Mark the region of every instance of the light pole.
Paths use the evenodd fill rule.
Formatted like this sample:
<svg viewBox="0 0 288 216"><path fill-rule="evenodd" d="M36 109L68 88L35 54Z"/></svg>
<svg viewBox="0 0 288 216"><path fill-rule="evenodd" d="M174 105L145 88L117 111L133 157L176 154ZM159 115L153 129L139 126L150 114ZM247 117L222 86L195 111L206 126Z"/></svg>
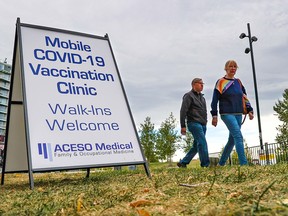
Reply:
<svg viewBox="0 0 288 216"><path fill-rule="evenodd" d="M263 146L262 133L261 126L260 113L258 95L257 86L256 77L254 60L253 49L252 43L257 41L258 40L257 37L253 36L251 38L250 24L248 23L247 22L248 34L247 36L245 33L241 33L239 37L241 39L248 37L249 40L249 44L250 48L247 48L246 47L245 52L247 55L250 51L251 56L252 68L254 84L255 93L256 105L257 110L258 126L259 131L260 147L263 151Z"/></svg>

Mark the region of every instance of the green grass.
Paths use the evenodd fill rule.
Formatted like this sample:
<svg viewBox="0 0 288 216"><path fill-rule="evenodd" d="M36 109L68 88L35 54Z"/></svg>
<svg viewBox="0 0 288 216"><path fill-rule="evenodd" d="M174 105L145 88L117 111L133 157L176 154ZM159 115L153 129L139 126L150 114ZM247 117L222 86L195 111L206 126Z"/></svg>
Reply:
<svg viewBox="0 0 288 216"><path fill-rule="evenodd" d="M35 185L34 190L30 190L29 185L28 174L5 174L5 184L1 186L0 205L0 215L174 215L273 215L288 215L288 164L282 164L267 166L248 166L242 167L234 166L230 167L200 168L198 162L194 161L187 169L178 169L174 163L172 167L165 163L156 163L150 164L151 179L147 178L143 166L138 166L136 171L130 171L126 168L122 170L102 169L92 169L89 178L85 178L86 172L57 172L33 174ZM187 186L179 186L183 183Z"/></svg>

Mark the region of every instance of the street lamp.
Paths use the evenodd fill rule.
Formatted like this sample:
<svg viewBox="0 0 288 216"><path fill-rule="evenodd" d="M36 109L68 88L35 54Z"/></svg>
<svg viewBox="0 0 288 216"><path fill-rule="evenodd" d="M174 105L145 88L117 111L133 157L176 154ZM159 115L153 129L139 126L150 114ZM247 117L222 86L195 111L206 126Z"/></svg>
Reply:
<svg viewBox="0 0 288 216"><path fill-rule="evenodd" d="M250 51L251 57L252 66L254 85L255 93L256 105L257 111L258 125L259 131L260 147L263 151L263 145L262 134L260 117L260 113L258 95L257 86L256 77L254 60L252 43L257 41L258 40L257 37L253 36L251 38L250 24L248 23L247 22L248 34L247 36L245 33L241 33L239 37L241 39L245 39L243 38L248 37L249 41L249 48L247 48L246 47L245 52L247 55Z"/></svg>

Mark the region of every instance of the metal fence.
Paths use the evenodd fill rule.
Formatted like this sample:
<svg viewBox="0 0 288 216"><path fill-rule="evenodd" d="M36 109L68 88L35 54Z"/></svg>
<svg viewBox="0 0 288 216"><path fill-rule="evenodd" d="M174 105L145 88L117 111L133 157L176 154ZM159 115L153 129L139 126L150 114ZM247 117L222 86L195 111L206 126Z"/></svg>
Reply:
<svg viewBox="0 0 288 216"><path fill-rule="evenodd" d="M276 143L265 143L265 144L262 149L260 146L249 147L245 148L245 151L247 159L249 164L260 165L270 165L284 162L288 163L288 147L287 145L283 145ZM233 150L227 163L231 165L237 165L239 164L238 160L238 156L235 150ZM217 163L218 162L221 155L221 152L217 152L215 153L210 153L209 156L212 160L211 162Z"/></svg>

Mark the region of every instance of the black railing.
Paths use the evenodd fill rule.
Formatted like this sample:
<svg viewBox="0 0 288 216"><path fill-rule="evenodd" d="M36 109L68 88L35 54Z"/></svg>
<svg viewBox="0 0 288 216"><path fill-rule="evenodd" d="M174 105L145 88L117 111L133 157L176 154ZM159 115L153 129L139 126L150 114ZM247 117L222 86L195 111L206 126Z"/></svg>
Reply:
<svg viewBox="0 0 288 216"><path fill-rule="evenodd" d="M283 145L276 143L265 143L264 147L262 150L260 146L249 147L245 148L245 151L247 159L249 164L260 165L270 165L279 163L288 162L288 147L287 145ZM235 150L233 150L227 163L231 165L237 165L239 164L238 160L238 156ZM214 153L210 153L209 156L212 160L213 161L218 161L217 158L219 159L221 155L221 152L218 152Z"/></svg>

